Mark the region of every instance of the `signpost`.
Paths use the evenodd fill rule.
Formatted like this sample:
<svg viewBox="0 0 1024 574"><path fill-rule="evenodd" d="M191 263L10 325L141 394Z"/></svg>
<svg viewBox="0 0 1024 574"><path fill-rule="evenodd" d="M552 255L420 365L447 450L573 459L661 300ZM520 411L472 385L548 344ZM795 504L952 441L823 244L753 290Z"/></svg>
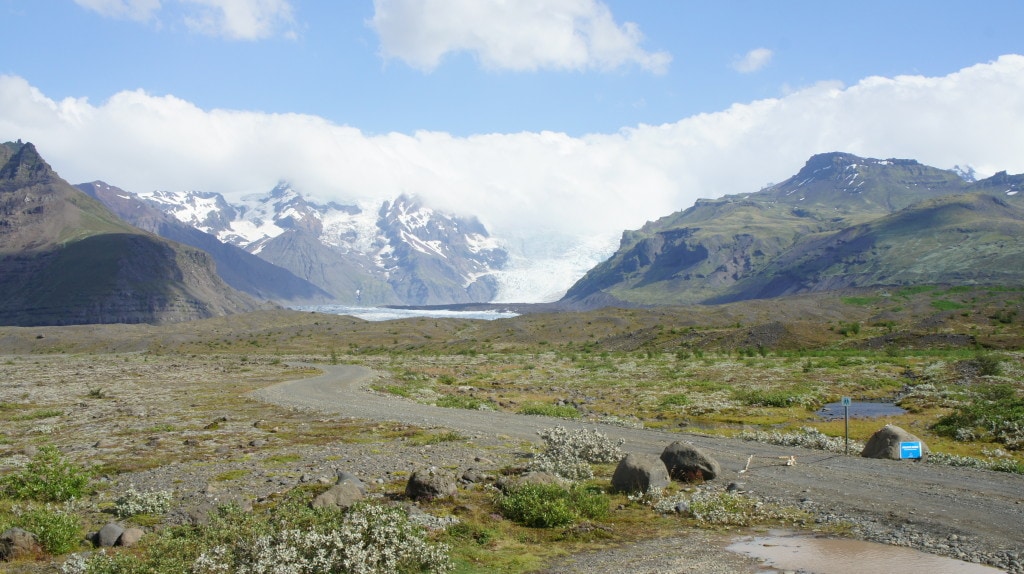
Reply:
<svg viewBox="0 0 1024 574"><path fill-rule="evenodd" d="M840 399L844 409L845 436L844 453L847 456L849 453L849 409L852 402L850 397L845 396Z"/></svg>

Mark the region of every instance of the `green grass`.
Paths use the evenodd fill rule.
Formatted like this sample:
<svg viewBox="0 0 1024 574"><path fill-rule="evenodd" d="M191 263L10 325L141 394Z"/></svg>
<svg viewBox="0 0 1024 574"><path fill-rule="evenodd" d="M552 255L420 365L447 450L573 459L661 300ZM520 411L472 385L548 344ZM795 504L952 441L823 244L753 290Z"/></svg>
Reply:
<svg viewBox="0 0 1024 574"><path fill-rule="evenodd" d="M931 306L937 309L944 311L958 310L968 308L968 305L947 300L936 300L931 302Z"/></svg>
<svg viewBox="0 0 1024 574"><path fill-rule="evenodd" d="M518 411L519 414L545 416L560 418L575 419L580 418L580 413L576 408L566 405L562 406L553 404L535 402L521 406Z"/></svg>

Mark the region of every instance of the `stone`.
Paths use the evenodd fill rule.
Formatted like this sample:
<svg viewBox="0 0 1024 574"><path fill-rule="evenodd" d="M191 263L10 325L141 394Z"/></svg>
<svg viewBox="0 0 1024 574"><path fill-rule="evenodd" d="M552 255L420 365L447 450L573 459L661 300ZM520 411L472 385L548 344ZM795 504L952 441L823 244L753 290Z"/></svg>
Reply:
<svg viewBox="0 0 1024 574"><path fill-rule="evenodd" d="M439 498L453 497L457 495L457 486L454 478L436 467L413 472L406 485L406 496L413 500L431 500Z"/></svg>
<svg viewBox="0 0 1024 574"><path fill-rule="evenodd" d="M363 495L367 495L367 488L364 482L355 475L346 471L337 471L337 477L336 484L340 484L346 482L352 483L359 488Z"/></svg>
<svg viewBox="0 0 1024 574"><path fill-rule="evenodd" d="M675 441L666 447L660 456L672 479L687 482L714 480L721 472L721 468L717 461L693 445L680 441Z"/></svg>
<svg viewBox="0 0 1024 574"><path fill-rule="evenodd" d="M643 493L648 491L652 488L665 488L670 482L670 478L664 462L658 456L630 453L620 461L613 474L611 481L613 489L619 492L632 493Z"/></svg>
<svg viewBox="0 0 1024 574"><path fill-rule="evenodd" d="M0 534L0 561L8 561L25 558L38 554L42 551L38 543L36 535L20 528L10 528Z"/></svg>
<svg viewBox="0 0 1024 574"><path fill-rule="evenodd" d="M131 527L124 530L118 539L116 544L117 546L130 547L138 543L144 535L143 529Z"/></svg>
<svg viewBox="0 0 1024 574"><path fill-rule="evenodd" d="M312 503L312 508L333 508L344 509L350 507L364 498L364 494L356 483L349 481L344 481L334 485L326 491L315 497Z"/></svg>
<svg viewBox="0 0 1024 574"><path fill-rule="evenodd" d="M888 424L872 435L861 452L861 456L868 458L900 460L900 442L921 442L922 461L926 460L930 451L924 441L900 427Z"/></svg>
<svg viewBox="0 0 1024 574"><path fill-rule="evenodd" d="M112 522L107 524L98 531L94 538L94 544L99 547L111 547L115 546L118 540L125 530L121 525Z"/></svg>

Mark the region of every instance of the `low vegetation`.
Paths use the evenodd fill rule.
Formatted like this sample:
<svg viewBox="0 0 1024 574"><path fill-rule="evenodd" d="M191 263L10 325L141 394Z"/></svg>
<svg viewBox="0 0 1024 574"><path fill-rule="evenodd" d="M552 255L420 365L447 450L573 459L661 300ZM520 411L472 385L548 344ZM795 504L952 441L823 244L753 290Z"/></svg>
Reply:
<svg viewBox="0 0 1024 574"><path fill-rule="evenodd" d="M173 464L202 472L208 486L218 492L283 476L297 483L307 460L301 449L351 443L383 456L401 445L427 460L431 451L473 440L457 432L325 417L270 407L238 398L250 390L313 373L291 362L358 363L383 373L374 389L452 409L493 410L678 431L695 430L746 439L844 452L843 422L824 418L816 411L841 397L894 402L906 411L881 420L851 419L849 449L854 453L886 421L914 430L932 448L931 462L1024 473L1024 323L1019 312L1024 292L1014 288L965 290L929 287L816 299L691 310L615 310L490 322L420 319L374 324L311 313L269 313L119 334L114 330L0 328L11 353L0 367L0 531L17 526L36 533L45 559L19 562L15 571L34 572L51 562L72 573L281 571L514 572L539 569L560 554L693 527L712 528L773 524L814 528L806 514L709 485L679 486L630 498L606 488L621 445L593 431L572 431L554 424L541 435L542 449L509 444L506 450L523 451L503 472L544 471L566 481L558 484L466 488L459 500L424 503L421 510L447 520L445 528L429 529L410 519L401 504L405 475L394 472L369 501L348 512L313 510L309 501L327 486L311 482L262 499L250 510L226 505L207 524L184 526L172 519L177 488L111 490L119 478ZM139 547L90 553L84 537L113 518L148 529ZM249 445L267 443L218 454L217 445ZM775 321L782 307L791 321Z"/></svg>

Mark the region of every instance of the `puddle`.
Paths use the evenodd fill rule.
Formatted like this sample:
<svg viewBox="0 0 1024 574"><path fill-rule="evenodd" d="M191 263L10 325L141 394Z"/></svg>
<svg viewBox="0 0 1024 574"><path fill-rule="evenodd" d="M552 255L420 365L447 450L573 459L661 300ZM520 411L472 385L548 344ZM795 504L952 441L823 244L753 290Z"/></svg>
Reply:
<svg viewBox="0 0 1024 574"><path fill-rule="evenodd" d="M861 574L865 572L898 572L902 574L995 574L1003 571L995 568L930 554L908 548L857 540L825 538L802 536L769 535L764 537L746 538L732 544L726 549L762 560L766 566L778 570L799 572L803 574Z"/></svg>
<svg viewBox="0 0 1024 574"><path fill-rule="evenodd" d="M851 418L874 418L904 414L908 411L897 406L891 402L883 401L852 401L849 410L849 414ZM828 420L844 419L844 406L839 402L827 403L815 413L821 418Z"/></svg>

